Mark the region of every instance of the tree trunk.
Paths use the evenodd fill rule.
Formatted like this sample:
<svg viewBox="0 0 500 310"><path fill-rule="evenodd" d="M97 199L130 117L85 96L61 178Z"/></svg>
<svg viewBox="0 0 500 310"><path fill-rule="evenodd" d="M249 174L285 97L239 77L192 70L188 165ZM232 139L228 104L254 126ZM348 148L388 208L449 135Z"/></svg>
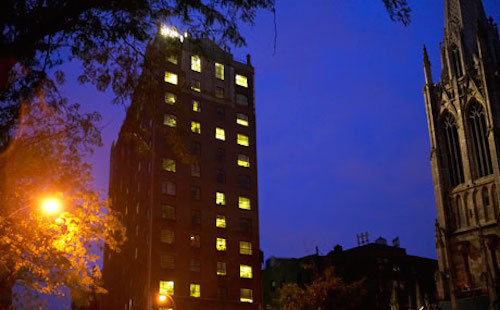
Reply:
<svg viewBox="0 0 500 310"><path fill-rule="evenodd" d="M13 281L7 280L5 281L0 282L0 309L12 309L12 294L14 283Z"/></svg>

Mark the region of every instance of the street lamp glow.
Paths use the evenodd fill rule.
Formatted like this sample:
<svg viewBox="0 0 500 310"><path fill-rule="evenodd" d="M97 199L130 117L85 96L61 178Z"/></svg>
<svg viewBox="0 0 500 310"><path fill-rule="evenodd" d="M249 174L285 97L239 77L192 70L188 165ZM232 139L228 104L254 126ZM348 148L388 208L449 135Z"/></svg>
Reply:
<svg viewBox="0 0 500 310"><path fill-rule="evenodd" d="M47 198L43 199L42 204L42 208L45 213L49 214L53 214L59 212L61 208L61 202L60 200L56 198L50 197L51 198Z"/></svg>
<svg viewBox="0 0 500 310"><path fill-rule="evenodd" d="M159 295L159 301L161 302L165 302L167 298L167 296L165 295Z"/></svg>

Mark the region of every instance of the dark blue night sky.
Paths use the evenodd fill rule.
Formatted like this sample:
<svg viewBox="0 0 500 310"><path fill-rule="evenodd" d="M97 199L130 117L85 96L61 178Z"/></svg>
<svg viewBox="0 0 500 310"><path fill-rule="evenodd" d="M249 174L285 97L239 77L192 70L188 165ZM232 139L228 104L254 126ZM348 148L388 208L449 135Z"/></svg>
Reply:
<svg viewBox="0 0 500 310"><path fill-rule="evenodd" d="M429 160L429 144L423 94L422 45L427 44L436 81L440 73L438 43L442 39L443 19L443 0L410 0L413 21L409 27L390 21L381 0L325 0L303 1L277 0L277 50L273 54L274 36L273 15L268 12L260 12L254 27L244 27L249 46L232 51L237 59L245 59L246 53L250 53L255 66L261 247L266 256L301 256L314 253L316 245L324 255L338 243L347 248L356 246L356 233L369 231L371 241L381 235L390 240L400 235L401 245L414 255L435 257L434 236L435 204ZM69 83L66 88L70 98L102 113L105 144L92 159L97 188L107 189L109 168L109 150L124 117L124 108L110 105L111 94L99 93L90 87L83 87ZM500 22L500 0L483 0L487 13ZM77 72L77 64L67 66Z"/></svg>

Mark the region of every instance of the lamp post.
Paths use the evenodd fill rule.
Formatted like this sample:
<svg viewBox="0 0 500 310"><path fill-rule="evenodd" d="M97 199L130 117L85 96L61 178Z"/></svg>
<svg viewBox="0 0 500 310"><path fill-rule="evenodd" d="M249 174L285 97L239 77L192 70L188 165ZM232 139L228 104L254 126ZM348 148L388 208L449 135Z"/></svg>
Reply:
<svg viewBox="0 0 500 310"><path fill-rule="evenodd" d="M176 306L175 301L171 295L167 294L165 295L159 295L158 300L160 304L164 304L167 300L168 299L170 300L173 306L173 310L176 310Z"/></svg>

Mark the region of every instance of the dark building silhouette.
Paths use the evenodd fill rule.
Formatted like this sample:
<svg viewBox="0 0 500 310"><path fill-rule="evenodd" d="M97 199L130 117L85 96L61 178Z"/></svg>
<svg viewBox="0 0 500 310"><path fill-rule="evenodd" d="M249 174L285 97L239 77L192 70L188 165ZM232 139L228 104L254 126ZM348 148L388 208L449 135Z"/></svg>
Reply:
<svg viewBox="0 0 500 310"><path fill-rule="evenodd" d="M438 295L445 309L499 309L499 285L499 194L497 189L500 179L498 148L500 140L500 45L497 27L491 19L487 19L481 0L445 0L445 18L444 39L440 46L442 72L438 83L433 82L427 51L424 46L424 67L426 83L424 93L430 137L431 150L430 154L437 210L436 239L439 267L437 282Z"/></svg>
<svg viewBox="0 0 500 310"><path fill-rule="evenodd" d="M218 47L213 41L206 39L195 40L180 34L173 28L162 27L157 37L148 45L142 74L117 141L112 145L109 193L112 200L112 210L121 213L127 232L127 242L119 254L105 250L103 269L104 287L110 291L103 298L104 309L219 309L261 309L261 291L257 185L256 137L254 103L254 70L249 55L244 63L234 60L231 53Z"/></svg>
<svg viewBox="0 0 500 310"><path fill-rule="evenodd" d="M434 279L437 268L437 260L408 255L405 249L395 246L388 246L385 238L379 238L374 243L370 243L346 250L339 245L326 255L322 256L317 254L299 258L280 258L272 257L266 260L266 264L263 274L264 305L271 304L273 300L279 297L279 289L286 283L297 283L301 288L313 282L316 274L323 272L328 266L333 266L335 274L344 279L347 284L364 279L364 283L367 294L363 299L362 309L419 309L423 306L429 306L435 299L435 283Z"/></svg>

